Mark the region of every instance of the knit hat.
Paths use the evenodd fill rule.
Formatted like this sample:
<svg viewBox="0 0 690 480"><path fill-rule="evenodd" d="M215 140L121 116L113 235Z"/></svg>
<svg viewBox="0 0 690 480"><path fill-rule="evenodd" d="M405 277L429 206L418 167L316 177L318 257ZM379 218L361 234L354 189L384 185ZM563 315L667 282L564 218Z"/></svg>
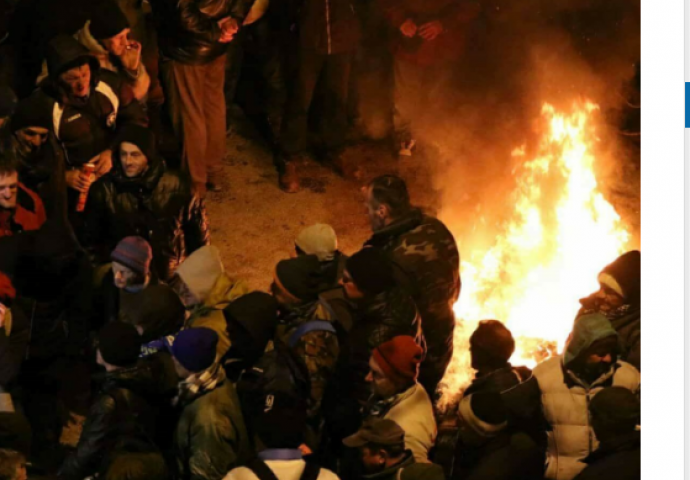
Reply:
<svg viewBox="0 0 690 480"><path fill-rule="evenodd" d="M483 437L491 437L495 436L507 426L507 417L505 405L500 394L495 392L488 392L484 393L477 393L465 396L461 401L459 407L459 414L466 423L478 434Z"/></svg>
<svg viewBox="0 0 690 480"><path fill-rule="evenodd" d="M338 248L337 237L335 231L330 225L324 224L316 224L302 230L297 237L294 244L303 252L308 255L316 255L320 262L332 261Z"/></svg>
<svg viewBox="0 0 690 480"><path fill-rule="evenodd" d="M9 126L11 133L29 127L39 127L51 130L53 129L51 110L50 105L45 96L39 93L35 93L20 101L17 106L9 121Z"/></svg>
<svg viewBox="0 0 690 480"><path fill-rule="evenodd" d="M598 277L598 281L602 284L607 286L624 298L628 304L632 304L639 303L640 299L641 267L641 252L637 250L633 250L626 253L617 258L614 262L604 268Z"/></svg>
<svg viewBox="0 0 690 480"><path fill-rule="evenodd" d="M344 439L343 444L348 447L353 448L357 448L365 446L370 443L389 446L396 445L405 445L405 431L394 421L390 419L372 417L364 422L361 428L354 434Z"/></svg>
<svg viewBox="0 0 690 480"><path fill-rule="evenodd" d="M306 255L280 261L277 265L274 274L274 281L299 301L311 301L317 299L319 292L319 286L321 282L321 271L319 259L314 255Z"/></svg>
<svg viewBox="0 0 690 480"><path fill-rule="evenodd" d="M111 259L115 262L119 263L129 268L142 276L148 275L150 265L152 258L152 250L148 242L141 237L135 236L129 236L121 240L111 254Z"/></svg>
<svg viewBox="0 0 690 480"><path fill-rule="evenodd" d="M99 332L98 337L98 348L104 361L109 364L121 367L126 367L131 366L136 363L139 356L141 344L141 338L133 325L117 321L107 323Z"/></svg>
<svg viewBox="0 0 690 480"><path fill-rule="evenodd" d="M5 118L11 115L14 111L17 105L17 97L13 90L8 86L0 83L0 118Z"/></svg>
<svg viewBox="0 0 690 480"><path fill-rule="evenodd" d="M256 353L262 354L268 343L274 336L278 321L277 313L279 306L274 297L266 293L255 291L242 296L231 302L223 311L224 316L227 322L231 342L235 350L239 350L243 357L252 356Z"/></svg>
<svg viewBox="0 0 690 480"><path fill-rule="evenodd" d="M614 336L618 337L617 331L613 328L609 320L602 313L595 313L580 316L576 318L574 324L572 333L566 342L563 363L566 365L576 358L594 343L605 338Z"/></svg>
<svg viewBox="0 0 690 480"><path fill-rule="evenodd" d="M393 270L391 262L383 251L377 248L369 247L361 250L347 259L345 268L359 290L368 295L376 295L395 286L396 283L393 274Z"/></svg>
<svg viewBox="0 0 690 480"><path fill-rule="evenodd" d="M382 344L375 348L372 355L375 361L388 377L401 381L412 382L416 381L418 376L419 366L423 358L423 350L415 341L413 337L409 336L397 336L392 339Z"/></svg>
<svg viewBox="0 0 690 480"><path fill-rule="evenodd" d="M206 245L193 252L178 268L176 273L198 300L202 302L207 298L218 278L225 271L223 266L218 248L210 245Z"/></svg>
<svg viewBox="0 0 690 480"><path fill-rule="evenodd" d="M9 277L0 271L0 302L6 306L10 306L11 302L15 299L16 295L16 291Z"/></svg>
<svg viewBox="0 0 690 480"><path fill-rule="evenodd" d="M486 356L494 358L500 362L508 362L515 349L515 342L509 329L501 322L497 320L482 320L470 338L470 345L472 349L480 349Z"/></svg>
<svg viewBox="0 0 690 480"><path fill-rule="evenodd" d="M116 158L113 163L115 168L119 170L122 168L121 163L119 158L120 144L124 142L130 143L138 147L146 157L150 165L158 159L158 154L155 135L151 129L135 124L127 124L120 129L115 140L114 154Z"/></svg>
<svg viewBox="0 0 690 480"><path fill-rule="evenodd" d="M216 348L218 341L218 334L213 330L203 327L184 329L176 336L172 346L172 354L183 367L191 372L196 373L204 371L213 365L216 359Z"/></svg>
<svg viewBox="0 0 690 480"><path fill-rule="evenodd" d="M137 308L132 309L129 315L129 320L132 324L143 328L142 338L143 344L179 331L185 320L185 309L178 295L167 285L161 284L149 286L136 295Z"/></svg>
<svg viewBox="0 0 690 480"><path fill-rule="evenodd" d="M54 80L61 74L80 65L89 64L92 74L92 82L94 82L94 76L100 69L100 64L98 59L90 54L89 50L71 35L64 34L60 34L49 41L46 50L46 60L50 77Z"/></svg>
<svg viewBox="0 0 690 480"><path fill-rule="evenodd" d="M88 27L92 36L97 40L103 40L113 37L126 29L130 27L126 17L116 2L109 0L104 0L94 11Z"/></svg>
<svg viewBox="0 0 690 480"><path fill-rule="evenodd" d="M618 386L614 386L603 389L592 398L589 407L592 416L596 417L606 424L616 429L625 429L627 426L631 431L640 421L640 403L636 396L633 392L626 388Z"/></svg>

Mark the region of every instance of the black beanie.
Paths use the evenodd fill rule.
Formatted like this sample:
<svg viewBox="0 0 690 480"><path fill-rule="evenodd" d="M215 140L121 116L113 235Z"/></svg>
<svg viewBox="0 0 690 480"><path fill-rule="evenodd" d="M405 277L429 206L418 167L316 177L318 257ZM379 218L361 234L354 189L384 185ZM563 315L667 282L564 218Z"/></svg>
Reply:
<svg viewBox="0 0 690 480"><path fill-rule="evenodd" d="M298 257L280 261L277 265L275 271L275 281L294 297L302 301L313 301L317 299L321 282L321 265L318 259L315 255L304 255Z"/></svg>
<svg viewBox="0 0 690 480"><path fill-rule="evenodd" d="M486 355L495 359L499 362L508 362L515 349L515 343L511 332L503 323L497 320L482 320L470 338L470 346L474 349L479 349Z"/></svg>
<svg viewBox="0 0 690 480"><path fill-rule="evenodd" d="M607 285L623 297L628 304L638 304L640 300L641 266L641 252L637 250L633 250L626 253L617 258L614 262L604 268L599 275L599 282Z"/></svg>
<svg viewBox="0 0 690 480"><path fill-rule="evenodd" d="M104 361L112 365L120 367L127 367L135 364L139 356L141 344L141 338L133 325L117 321L107 323L99 332L98 337L98 348Z"/></svg>
<svg viewBox="0 0 690 480"><path fill-rule="evenodd" d="M169 286L161 284L159 285L151 285L136 295L138 307L131 310L129 320L132 324L143 328L142 343L151 341L179 331L184 322L186 310L179 297Z"/></svg>
<svg viewBox="0 0 690 480"><path fill-rule="evenodd" d="M92 36L97 40L103 40L113 37L126 29L130 27L127 19L117 3L111 0L104 0L94 10L89 26L89 30Z"/></svg>
<svg viewBox="0 0 690 480"><path fill-rule="evenodd" d="M250 337L246 339L252 345L240 345L248 350L264 351L268 343L274 336L278 320L277 312L279 307L275 299L267 293L255 291L242 296L231 302L223 311L224 316L231 332L233 324L239 325L243 331ZM233 347L240 339L234 338L231 333L230 338Z"/></svg>
<svg viewBox="0 0 690 480"><path fill-rule="evenodd" d="M35 93L17 103L16 108L9 121L9 127L11 132L16 132L24 128L31 127L41 127L49 130L53 130L52 119L51 105L46 96L39 93Z"/></svg>
<svg viewBox="0 0 690 480"><path fill-rule="evenodd" d="M590 411L593 417L597 417L612 428L618 430L627 428L631 430L640 422L640 403L635 395L629 389L617 386L613 386L602 390L593 397L590 403Z"/></svg>
<svg viewBox="0 0 690 480"><path fill-rule="evenodd" d="M158 155L156 144L156 139L154 133L148 128L134 124L128 124L121 128L116 138L114 152L119 160L119 147L121 143L126 142L137 146L146 157L150 165L157 159ZM115 163L115 167L121 169L120 161Z"/></svg>
<svg viewBox="0 0 690 480"><path fill-rule="evenodd" d="M369 247L361 250L346 260L346 269L355 284L364 294L371 295L375 295L394 287L396 282L394 278L392 264L384 252L377 248Z"/></svg>

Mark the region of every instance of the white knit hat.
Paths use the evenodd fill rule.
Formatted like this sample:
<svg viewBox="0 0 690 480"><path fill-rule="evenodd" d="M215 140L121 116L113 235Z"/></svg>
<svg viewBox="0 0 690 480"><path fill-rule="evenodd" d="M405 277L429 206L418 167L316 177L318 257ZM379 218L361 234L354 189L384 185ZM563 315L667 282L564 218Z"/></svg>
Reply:
<svg viewBox="0 0 690 480"><path fill-rule="evenodd" d="M311 255L316 255L320 262L332 261L338 248L336 233L330 225L324 224L316 224L302 230L297 237L295 241L295 245L306 254Z"/></svg>

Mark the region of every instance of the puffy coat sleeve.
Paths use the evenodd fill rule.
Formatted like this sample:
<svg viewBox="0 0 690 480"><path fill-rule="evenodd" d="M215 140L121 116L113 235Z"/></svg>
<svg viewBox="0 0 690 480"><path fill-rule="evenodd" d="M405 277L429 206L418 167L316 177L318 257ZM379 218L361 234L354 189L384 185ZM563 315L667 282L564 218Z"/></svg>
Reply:
<svg viewBox="0 0 690 480"><path fill-rule="evenodd" d="M183 227L185 236L185 242L187 249L187 255L210 243L210 232L208 219L204 200L197 200L196 197L192 197L189 203L185 217L185 222Z"/></svg>
<svg viewBox="0 0 690 480"><path fill-rule="evenodd" d="M108 395L102 395L91 408L83 427L76 451L65 460L58 474L59 478L69 480L81 480L87 476L92 474L99 468L101 459L107 448L107 437L116 422L116 411L114 399Z"/></svg>

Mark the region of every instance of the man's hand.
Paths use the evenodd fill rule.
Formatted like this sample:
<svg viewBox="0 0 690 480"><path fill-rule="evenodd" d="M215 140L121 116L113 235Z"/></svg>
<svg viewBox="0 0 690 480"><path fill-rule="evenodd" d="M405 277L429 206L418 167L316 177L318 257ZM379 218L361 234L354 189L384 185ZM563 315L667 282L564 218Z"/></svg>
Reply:
<svg viewBox="0 0 690 480"><path fill-rule="evenodd" d="M141 60L142 44L136 41L131 41L127 46L123 54L119 57L124 67L128 70L134 72L138 71Z"/></svg>
<svg viewBox="0 0 690 480"><path fill-rule="evenodd" d="M417 33L417 26L411 19L407 19L400 27L400 30L404 36L411 38Z"/></svg>
<svg viewBox="0 0 690 480"><path fill-rule="evenodd" d="M232 17L228 17L221 19L218 23L219 27L223 30L219 41L221 43L228 43L233 40L234 36L239 30L239 25L236 19Z"/></svg>
<svg viewBox="0 0 690 480"><path fill-rule="evenodd" d="M443 26L440 21L436 20L423 24L419 29L419 34L424 40L429 41L433 40L444 31Z"/></svg>
<svg viewBox="0 0 690 480"><path fill-rule="evenodd" d="M69 187L80 192L84 192L88 190L93 180L94 175L92 174L90 179L85 177L79 169L74 169L66 172L66 182Z"/></svg>
<svg viewBox="0 0 690 480"><path fill-rule="evenodd" d="M111 170L112 166L112 150L105 150L99 155L89 161L95 165L95 172L96 178L99 178L107 173Z"/></svg>

